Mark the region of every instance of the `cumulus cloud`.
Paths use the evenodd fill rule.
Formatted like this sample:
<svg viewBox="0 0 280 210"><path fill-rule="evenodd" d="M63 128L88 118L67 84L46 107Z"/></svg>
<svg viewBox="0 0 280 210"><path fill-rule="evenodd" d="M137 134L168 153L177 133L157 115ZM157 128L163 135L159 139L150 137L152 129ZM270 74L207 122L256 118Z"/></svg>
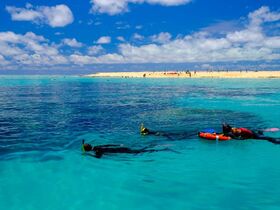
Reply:
<svg viewBox="0 0 280 210"><path fill-rule="evenodd" d="M19 65L38 66L49 66L61 64L67 64L67 58L59 53L58 46L50 42L42 36L37 35L31 32L27 32L26 34L17 34L13 32L0 32L0 56L5 57L7 62Z"/></svg>
<svg viewBox="0 0 280 210"><path fill-rule="evenodd" d="M166 32L162 32L157 35L155 35L151 36L151 40L154 42L160 43L161 44L168 43L171 39L172 37L170 33Z"/></svg>
<svg viewBox="0 0 280 210"><path fill-rule="evenodd" d="M269 7L261 7L261 8L253 12L248 15L248 24L244 28L233 31L229 31L218 37L206 31L202 31L191 35L181 36L171 41L171 34L164 32L150 37L153 43L142 45L133 45L129 43L124 43L119 45L119 50L118 54L113 54L103 55L102 57L88 58L91 62L97 62L114 63L118 62L123 63L179 63L194 62L218 62L259 61L261 60L266 61L279 60L280 56L279 52L280 48L280 36L275 36L267 35L264 31L265 24L269 22L272 23L280 20L279 13L270 11Z"/></svg>
<svg viewBox="0 0 280 210"><path fill-rule="evenodd" d="M143 40L144 38L145 37L137 33L134 33L132 38L135 40Z"/></svg>
<svg viewBox="0 0 280 210"><path fill-rule="evenodd" d="M271 12L269 8L270 7L264 6L259 9L255 11L250 13L248 16L250 21L249 28L257 28L261 26L261 24L262 24L266 22L274 22L280 20L280 13L276 12Z"/></svg>
<svg viewBox="0 0 280 210"><path fill-rule="evenodd" d="M13 32L0 32L0 62L4 65L33 66L80 65L107 64L124 63L122 64L137 63L199 63L201 68L210 68L216 62L222 62L230 64L241 61L243 62L264 63L268 65L272 62L278 63L280 59L280 36L266 33L266 27L279 24L280 18L280 12L273 12L267 7L261 7L261 8L249 14L247 20L247 24L241 28L239 27L234 30L229 30L224 33L218 35L207 31L200 31L193 34L185 35L181 35L174 38L168 32L164 32L150 36L145 42L146 44L134 44L126 42L119 43L117 52L113 53L106 53L106 49L101 46L101 44L106 44L111 42L111 37L107 36L101 37L96 41L97 45L91 46L81 46L81 49L71 49L66 52L61 51L59 44L54 43L42 36L29 32L25 34L17 34ZM77 40L69 39L66 41L77 46L79 45ZM118 38L122 41L124 39Z"/></svg>
<svg viewBox="0 0 280 210"><path fill-rule="evenodd" d="M99 38L96 42L98 44L107 44L111 43L111 37L109 36L103 36Z"/></svg>
<svg viewBox="0 0 280 210"><path fill-rule="evenodd" d="M86 55L73 54L71 55L70 56L70 61L75 64L78 65L85 65L92 64L96 63L96 59L95 57Z"/></svg>
<svg viewBox="0 0 280 210"><path fill-rule="evenodd" d="M96 57L94 56L84 55L74 54L70 55L70 61L75 64L78 65L82 65L99 64L113 64L122 63L124 59L122 55L117 54L113 53L114 54L107 54Z"/></svg>
<svg viewBox="0 0 280 210"><path fill-rule="evenodd" d="M82 43L77 41L75 38L71 39L66 38L62 40L62 42L64 45L76 48L79 48L83 46L83 44Z"/></svg>
<svg viewBox="0 0 280 210"><path fill-rule="evenodd" d="M126 39L122 36L118 36L117 39L119 41L124 42L125 40Z"/></svg>
<svg viewBox="0 0 280 210"><path fill-rule="evenodd" d="M144 3L153 4L157 4L165 6L176 6L186 4L192 1L190 0L105 0L92 0L90 1L92 5L91 12L96 13L94 12L102 13L106 13L110 15L114 15L128 11L128 4L136 3L140 4Z"/></svg>
<svg viewBox="0 0 280 210"><path fill-rule="evenodd" d="M30 21L36 24L46 24L51 26L52 27L63 27L67 25L72 23L74 19L73 15L69 7L68 6L63 4L50 7L48 6L34 6L30 4L27 4L25 8L20 8L12 6L6 6L6 9L8 13L10 13L12 20L17 21Z"/></svg>
<svg viewBox="0 0 280 210"><path fill-rule="evenodd" d="M175 39L170 42L171 35L167 33L163 33L152 36L153 41L156 41L162 43L161 45L156 44L150 44L138 46L135 46L128 43L119 45L119 54L124 58L123 62L134 63L160 63L199 62L212 62L235 61L247 61L270 60L275 60L280 59L279 49L280 45L280 36L269 36L264 33L263 28L263 24L280 20L279 13L271 12L268 7L261 7L261 8L249 14L248 18L249 24L243 29L231 32L227 32L224 36L218 38L206 32L201 32Z"/></svg>
<svg viewBox="0 0 280 210"><path fill-rule="evenodd" d="M105 50L104 49L103 47L99 45L95 45L95 46L88 47L88 54L91 55L96 55Z"/></svg>
<svg viewBox="0 0 280 210"><path fill-rule="evenodd" d="M0 55L0 66L5 66L9 64L9 62L3 57L5 56Z"/></svg>

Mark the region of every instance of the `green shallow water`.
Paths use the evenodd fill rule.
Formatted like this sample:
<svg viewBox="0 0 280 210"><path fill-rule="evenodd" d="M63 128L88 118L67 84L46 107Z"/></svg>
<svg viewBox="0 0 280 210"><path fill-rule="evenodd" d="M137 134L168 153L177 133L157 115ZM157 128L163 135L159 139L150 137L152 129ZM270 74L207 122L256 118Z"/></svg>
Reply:
<svg viewBox="0 0 280 210"><path fill-rule="evenodd" d="M279 209L280 179L280 146L264 141L251 140L245 141L211 142L197 138L195 133L201 129L211 127L220 130L220 123L226 121L235 125L253 128L263 128L280 127L280 79L239 80L231 79L197 79L193 80L167 79L158 80L152 79L98 79L74 77L57 77L36 76L20 77L0 76L0 208L9 210L62 209L83 209L87 208L100 209ZM80 149L80 143L83 138L94 144L121 143L134 148L139 148L153 144L155 149L169 148L171 151L165 151L135 155L125 154L104 156L100 159L82 155ZM190 134L179 139L176 135L173 140L151 136L141 137L137 131L141 122L152 129L175 133L186 133ZM280 136L280 133L266 133L271 136Z"/></svg>

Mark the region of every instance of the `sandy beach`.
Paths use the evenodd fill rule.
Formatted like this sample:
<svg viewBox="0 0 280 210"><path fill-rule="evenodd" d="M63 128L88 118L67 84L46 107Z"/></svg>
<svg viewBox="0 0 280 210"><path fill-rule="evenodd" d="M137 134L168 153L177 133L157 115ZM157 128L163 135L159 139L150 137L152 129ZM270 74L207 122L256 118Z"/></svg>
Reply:
<svg viewBox="0 0 280 210"><path fill-rule="evenodd" d="M183 72L183 71L178 72L180 71L154 72L150 72L146 71L148 72L110 72L98 73L86 75L86 76L91 77L111 77L132 78L280 78L280 71L187 71Z"/></svg>

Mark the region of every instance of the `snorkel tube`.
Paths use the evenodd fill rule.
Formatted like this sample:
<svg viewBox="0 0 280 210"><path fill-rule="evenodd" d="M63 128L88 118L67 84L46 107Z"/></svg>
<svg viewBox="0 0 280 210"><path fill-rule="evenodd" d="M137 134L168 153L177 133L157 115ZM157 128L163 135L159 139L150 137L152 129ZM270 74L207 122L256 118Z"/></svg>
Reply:
<svg viewBox="0 0 280 210"><path fill-rule="evenodd" d="M86 153L84 146L85 140L83 138L82 143L81 149L84 155L85 151Z"/></svg>

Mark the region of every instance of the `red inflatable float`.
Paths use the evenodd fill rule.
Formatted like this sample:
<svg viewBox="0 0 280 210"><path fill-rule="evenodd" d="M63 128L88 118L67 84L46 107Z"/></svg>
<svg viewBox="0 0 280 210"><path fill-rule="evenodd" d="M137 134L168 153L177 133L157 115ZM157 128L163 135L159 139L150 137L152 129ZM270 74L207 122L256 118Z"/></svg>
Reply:
<svg viewBox="0 0 280 210"><path fill-rule="evenodd" d="M229 140L232 138L230 137L222 135L224 134L209 133L199 132L198 135L201 139L202 138L210 140L215 140L224 141Z"/></svg>

